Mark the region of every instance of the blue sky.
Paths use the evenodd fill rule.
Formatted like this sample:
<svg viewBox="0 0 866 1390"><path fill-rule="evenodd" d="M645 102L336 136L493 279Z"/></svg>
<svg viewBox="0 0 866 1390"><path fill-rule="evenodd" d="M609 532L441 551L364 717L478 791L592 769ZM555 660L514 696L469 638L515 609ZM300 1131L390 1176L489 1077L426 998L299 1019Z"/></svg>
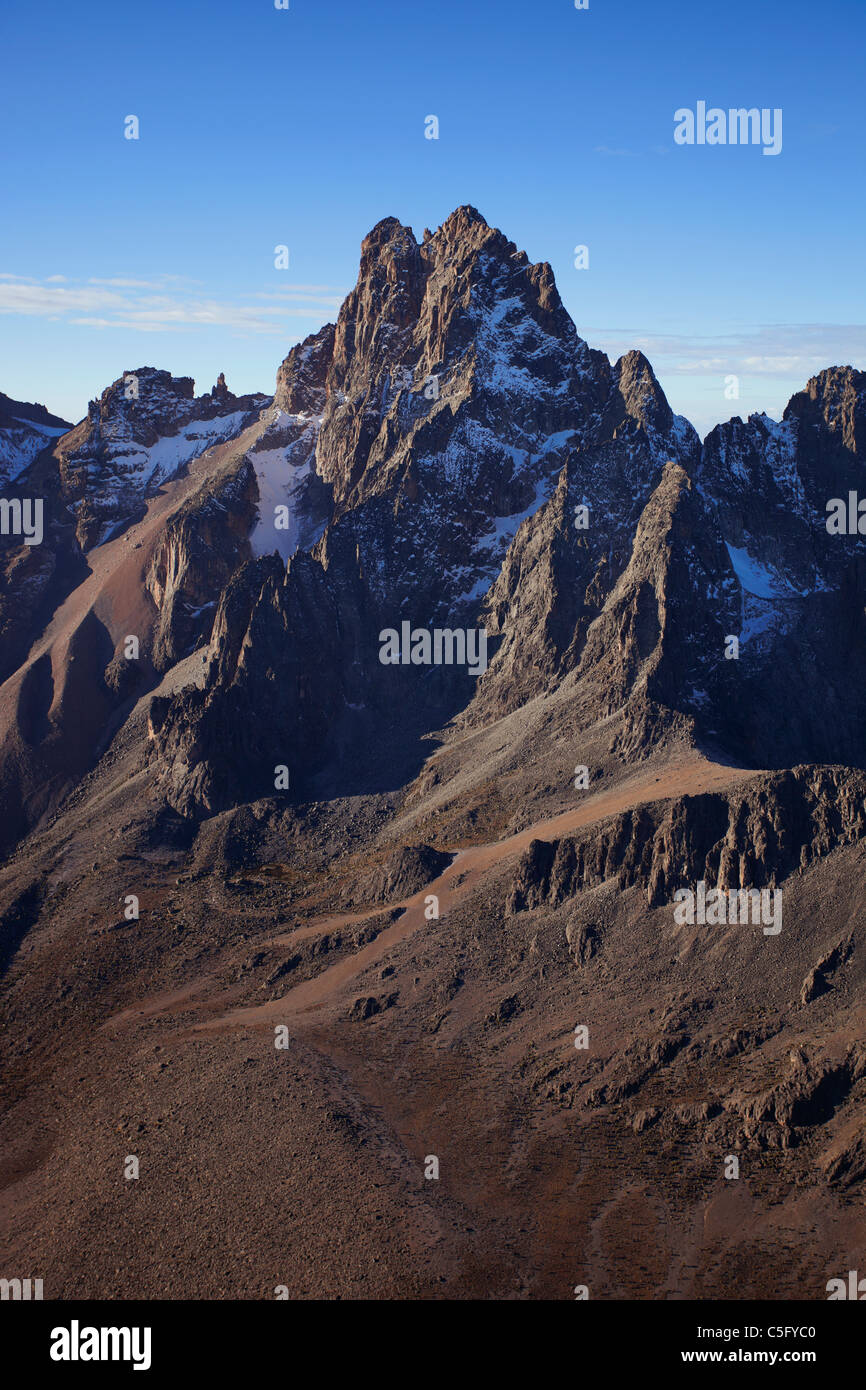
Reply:
<svg viewBox="0 0 866 1390"><path fill-rule="evenodd" d="M866 7L862 0L676 0L592 0L583 12L570 0L436 0L432 3L294 0L281 12L268 0L151 0L145 5L6 1L0 22L4 72L0 103L0 390L78 419L92 397L125 371L147 364L194 377L204 391L223 369L233 390L272 390L277 365L293 342L332 319L356 276L360 240L381 217L394 214L420 234L462 203L472 203L534 259L552 263L561 295L583 337L614 356L634 345L648 353L672 404L704 432L720 419L761 409L778 416L791 393L822 366L848 362L866 368L864 285L863 69ZM677 146L673 111L698 103L783 109L783 149L771 157L755 146ZM274 269L274 246L289 246L289 270ZM140 140L124 139L124 118L139 117ZM575 245L589 246L589 269L574 269ZM424 139L425 116L439 117L439 140ZM739 376L739 399L724 398L728 375Z"/></svg>

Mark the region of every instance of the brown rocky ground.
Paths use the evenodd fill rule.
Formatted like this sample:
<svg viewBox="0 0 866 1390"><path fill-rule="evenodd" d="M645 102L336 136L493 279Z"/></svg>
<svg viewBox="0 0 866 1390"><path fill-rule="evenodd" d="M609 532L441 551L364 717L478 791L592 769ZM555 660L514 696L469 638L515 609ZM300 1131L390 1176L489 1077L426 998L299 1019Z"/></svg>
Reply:
<svg viewBox="0 0 866 1390"><path fill-rule="evenodd" d="M862 926L850 886L863 880L864 846L858 836L784 879L784 931L767 938L755 926L677 927L669 903L649 908L644 884L610 879L531 909L508 910L532 840L603 839L622 814L644 803L659 821L712 796L766 798L767 776L708 760L682 744L639 766L608 758L590 792L575 792L568 781L575 750L536 735L544 713L521 712L524 734L545 757L523 757L518 729L449 734L408 795L323 803L300 813L266 802L206 820L196 838L148 797L148 774L136 765L138 712L60 819L24 845L3 872L4 935L27 930L7 977L0 1266L43 1277L47 1297L270 1298L279 1284L300 1298L570 1298L579 1283L595 1298L823 1298L827 1279L856 1266L864 1235L862 1118L865 1087ZM439 860L398 851L428 840L440 846ZM140 896L141 920L123 919L124 894ZM739 1155L740 1179L724 1179L725 1155ZM425 919L426 893L439 895L440 919ZM574 1027L589 1026L589 1049L574 1049ZM140 1179L124 1180L124 1160L138 1155ZM439 1180L424 1178L428 1155L439 1158ZM42 881L32 879L33 860L53 866ZM275 1048L276 1026L287 1028L288 1047Z"/></svg>

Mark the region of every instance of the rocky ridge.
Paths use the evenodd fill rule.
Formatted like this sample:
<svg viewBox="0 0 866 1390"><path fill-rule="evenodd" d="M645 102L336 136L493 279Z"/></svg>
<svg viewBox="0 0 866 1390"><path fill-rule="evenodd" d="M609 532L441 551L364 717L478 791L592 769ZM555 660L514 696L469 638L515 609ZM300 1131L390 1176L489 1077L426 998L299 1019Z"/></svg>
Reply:
<svg viewBox="0 0 866 1390"><path fill-rule="evenodd" d="M646 358L633 351L614 364L581 340L559 298L549 266L533 263L474 209L463 206L420 242L393 217L381 221L363 242L358 281L332 324L293 348L279 370L274 397L234 398L222 378L208 396L195 398L192 381L148 368L121 376L31 473L55 491L54 540L39 559L15 555L1 612L19 656L25 629L48 610L63 573L73 573L83 551L128 526L167 477L181 477L191 456L223 451L212 478L171 515L143 573L154 614L141 638L155 677L207 642L202 682L157 699L150 711L152 773L175 810L202 815L270 792L277 763L290 767L291 801L321 790L364 790L386 776L358 750L388 746L396 769L418 772L419 740L449 722L480 728L562 688L573 691L575 731L619 719L618 747L640 757L668 725L722 745L736 758L776 767L811 761L859 763L866 715L864 541L826 533L826 502L855 484L864 428L864 375L844 366L824 371L793 398L779 424L757 416L720 425L702 445L689 423L673 414ZM416 627L486 628L489 666L477 680L458 667L382 666L379 633L407 621ZM20 620L11 597L25 563L37 568Z"/></svg>

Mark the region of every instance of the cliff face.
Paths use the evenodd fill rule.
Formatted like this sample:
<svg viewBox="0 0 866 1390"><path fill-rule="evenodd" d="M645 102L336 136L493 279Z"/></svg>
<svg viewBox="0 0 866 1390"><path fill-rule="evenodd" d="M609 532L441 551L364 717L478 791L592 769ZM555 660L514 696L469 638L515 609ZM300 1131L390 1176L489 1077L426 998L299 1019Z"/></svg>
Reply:
<svg viewBox="0 0 866 1390"><path fill-rule="evenodd" d="M249 535L256 518L258 495L253 466L245 456L239 468L207 490L205 496L197 495L172 516L150 560L145 584L160 615L152 643L152 659L155 670L166 671L209 636L216 607L215 592L219 592L250 553Z"/></svg>
<svg viewBox="0 0 866 1390"><path fill-rule="evenodd" d="M866 836L866 776L843 768L802 767L752 780L745 789L683 798L644 806L602 822L585 835L548 841L533 840L516 868L508 895L508 912L517 913L546 905L555 908L584 890L612 880L620 889L640 885L651 908L673 903L677 889L692 888L700 881L720 889L773 887L842 846L861 842Z"/></svg>
<svg viewBox="0 0 866 1390"><path fill-rule="evenodd" d="M51 506L54 489L31 485L31 465L51 450L58 439L72 427L41 405L16 401L0 392L0 493L8 504L43 500L42 539L39 544L25 545L20 534L4 525L0 539L0 683L21 664L32 641L66 587L80 579L84 573L70 519L63 508Z"/></svg>

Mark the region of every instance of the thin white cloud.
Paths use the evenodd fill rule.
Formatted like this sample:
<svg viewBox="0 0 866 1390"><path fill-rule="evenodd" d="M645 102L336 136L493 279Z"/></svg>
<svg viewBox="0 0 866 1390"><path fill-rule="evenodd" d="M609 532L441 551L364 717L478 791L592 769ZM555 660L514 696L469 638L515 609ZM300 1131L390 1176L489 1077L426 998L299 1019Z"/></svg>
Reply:
<svg viewBox="0 0 866 1390"><path fill-rule="evenodd" d="M101 278L91 277L87 283L93 285L107 286L116 288L155 289L163 289L166 282L161 278L153 280L145 280L128 277L119 277Z"/></svg>
<svg viewBox="0 0 866 1390"><path fill-rule="evenodd" d="M109 291L89 288L77 289L45 285L31 282L23 283L17 281L0 285L0 312L25 315L31 317L65 313L96 308L121 307L124 301L121 295Z"/></svg>
<svg viewBox="0 0 866 1390"><path fill-rule="evenodd" d="M609 329L583 330L589 342L616 356L634 348L639 349L655 364L663 361L667 376L721 373L793 378L803 381L826 367L841 365L866 366L866 324L821 324L764 324L728 335L694 336L679 334L656 334L635 330Z"/></svg>
<svg viewBox="0 0 866 1390"><path fill-rule="evenodd" d="M63 276L51 276L41 282L4 272L0 276L0 313L65 321L80 326L103 329L113 328L145 332L172 331L214 326L226 327L246 333L285 334L281 321L303 317L318 323L335 313L342 301L343 292L326 285L280 285L269 291L254 291L249 297L252 304L203 296L180 277L164 276L147 279L120 275L103 279L93 278L77 285L65 283Z"/></svg>

